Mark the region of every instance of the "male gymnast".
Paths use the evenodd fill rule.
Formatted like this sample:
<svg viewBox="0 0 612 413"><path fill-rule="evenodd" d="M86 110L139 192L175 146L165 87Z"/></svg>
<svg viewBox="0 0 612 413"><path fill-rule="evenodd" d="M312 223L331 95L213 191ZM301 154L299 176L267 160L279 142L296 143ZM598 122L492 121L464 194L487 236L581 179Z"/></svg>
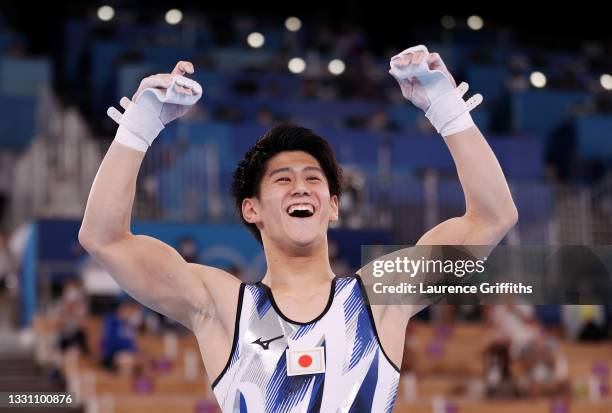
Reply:
<svg viewBox="0 0 612 413"><path fill-rule="evenodd" d="M78 238L87 251L109 271L123 289L143 304L180 322L194 332L213 390L223 412L391 412L396 398L407 323L420 307L409 305L370 305L360 275L334 274L329 263L327 233L329 222L338 220L342 172L328 143L309 129L286 123L275 126L259 139L238 164L231 189L241 220L262 244L268 268L260 282L248 284L217 268L185 262L173 248L154 238L130 233L130 219L138 171L146 151L164 125L181 116L202 96L201 86L185 76L195 72L192 64L181 60L170 74L161 74L145 78L131 101L122 98L123 114L111 107L108 113L120 126L94 180ZM423 111L447 144L454 160L467 204L464 214L436 225L419 239L418 245L496 245L517 221L517 212L499 162L468 112L481 101L480 94L464 102L465 84L458 86L439 55L417 45L390 59L390 74L397 79L404 97Z"/></svg>

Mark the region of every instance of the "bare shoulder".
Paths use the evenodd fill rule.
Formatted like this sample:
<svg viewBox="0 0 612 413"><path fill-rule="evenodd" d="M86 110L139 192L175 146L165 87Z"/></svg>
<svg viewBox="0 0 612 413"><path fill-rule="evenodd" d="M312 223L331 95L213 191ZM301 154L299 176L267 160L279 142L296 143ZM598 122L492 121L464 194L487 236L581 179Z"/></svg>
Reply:
<svg viewBox="0 0 612 413"><path fill-rule="evenodd" d="M206 304L202 306L202 310L196 324L212 321L216 323L220 323L226 328L234 326L241 282L238 278L227 272L217 268L198 264L188 264L192 273L203 285L204 296L201 302Z"/></svg>

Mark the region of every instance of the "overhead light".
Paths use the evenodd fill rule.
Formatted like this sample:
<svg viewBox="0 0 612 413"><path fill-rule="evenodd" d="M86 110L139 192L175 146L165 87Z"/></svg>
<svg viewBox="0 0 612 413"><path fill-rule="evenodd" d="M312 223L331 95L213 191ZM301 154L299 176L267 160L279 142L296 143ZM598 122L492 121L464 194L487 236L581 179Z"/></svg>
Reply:
<svg viewBox="0 0 612 413"><path fill-rule="evenodd" d="M263 46L265 42L265 38L262 33L256 32L252 32L254 33L250 33L247 37L247 43L250 47L255 48L259 48Z"/></svg>
<svg viewBox="0 0 612 413"><path fill-rule="evenodd" d="M297 74L304 72L306 65L305 61L301 58L297 57L291 59L288 64L288 68L292 73Z"/></svg>
<svg viewBox="0 0 612 413"><path fill-rule="evenodd" d="M608 74L602 74L600 77L600 83L603 88L607 90L612 90L612 75Z"/></svg>
<svg viewBox="0 0 612 413"><path fill-rule="evenodd" d="M543 72L535 71L531 73L529 78L532 85L533 86L537 88L541 88L545 87L547 83L547 79Z"/></svg>
<svg viewBox="0 0 612 413"><path fill-rule="evenodd" d="M471 15L473 16L468 17L467 22L468 27L472 30L477 31L483 28L484 24L483 19L479 16L475 15Z"/></svg>
<svg viewBox="0 0 612 413"><path fill-rule="evenodd" d="M99 7L97 11L97 16L100 20L104 21L108 21L112 20L115 14L115 11L113 7L106 5Z"/></svg>
<svg viewBox="0 0 612 413"><path fill-rule="evenodd" d="M296 17L292 16L293 17L288 17L285 21L285 25L286 29L292 32L296 32L300 30L302 26L302 23L300 19Z"/></svg>
<svg viewBox="0 0 612 413"><path fill-rule="evenodd" d="M334 75L338 75L342 74L345 70L345 65L343 61L339 59L333 59L328 65L328 69L330 73Z"/></svg>
<svg viewBox="0 0 612 413"><path fill-rule="evenodd" d="M166 12L165 16L165 20L168 24L173 25L179 24L182 21L183 15L182 11L178 9L171 9Z"/></svg>

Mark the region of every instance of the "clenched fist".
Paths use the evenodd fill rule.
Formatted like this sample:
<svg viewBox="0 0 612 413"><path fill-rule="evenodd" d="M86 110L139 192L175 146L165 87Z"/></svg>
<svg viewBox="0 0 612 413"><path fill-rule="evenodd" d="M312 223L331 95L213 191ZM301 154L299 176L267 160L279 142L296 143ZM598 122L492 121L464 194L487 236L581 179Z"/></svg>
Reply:
<svg viewBox="0 0 612 413"><path fill-rule="evenodd" d="M465 130L474 125L469 112L481 102L483 97L479 94L475 95L466 102L462 99L468 88L467 82L458 86L438 53L429 53L425 46L419 45L405 50L399 54L391 58L389 72L397 81L401 89L403 96L423 111L437 131L445 136Z"/></svg>
<svg viewBox="0 0 612 413"><path fill-rule="evenodd" d="M415 75L420 72L424 74L431 71L437 71L447 79L439 79L448 83L449 88L456 88L457 84L438 53L428 53L427 49L418 47L412 52L408 52L394 56L391 60L389 73L395 78L401 89L403 96L423 111L427 111L435 96L430 97L426 91L424 86Z"/></svg>
<svg viewBox="0 0 612 413"><path fill-rule="evenodd" d="M202 96L202 87L196 82L183 75L194 73L194 67L190 62L182 61L178 62L171 74L157 74L143 79L131 101L125 97L121 99L120 104L126 111L122 114L115 107L110 107L107 112L110 117L120 125L116 139L121 143L143 152L147 150L157 136L167 124L184 115Z"/></svg>
<svg viewBox="0 0 612 413"><path fill-rule="evenodd" d="M184 76L186 74L194 74L194 67L192 63L187 61L179 61L170 74L159 74L148 77L142 80L138 89L131 100L140 104L144 104L151 110L158 112L161 122L165 125L178 118L184 115L190 108L202 96L202 88L198 83ZM151 92L151 96L145 96ZM159 103L155 102L156 99Z"/></svg>

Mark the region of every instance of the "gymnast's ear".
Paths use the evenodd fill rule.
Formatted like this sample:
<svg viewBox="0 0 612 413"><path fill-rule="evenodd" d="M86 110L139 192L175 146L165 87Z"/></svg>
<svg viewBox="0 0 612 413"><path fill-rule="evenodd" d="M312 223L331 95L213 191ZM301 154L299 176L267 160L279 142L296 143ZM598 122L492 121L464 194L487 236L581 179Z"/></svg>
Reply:
<svg viewBox="0 0 612 413"><path fill-rule="evenodd" d="M337 195L332 195L330 198L330 221L338 221L339 217L339 199Z"/></svg>
<svg viewBox="0 0 612 413"><path fill-rule="evenodd" d="M260 204L258 198L253 197L243 199L242 204L242 215L244 219L247 223L256 224L261 222L261 213Z"/></svg>

